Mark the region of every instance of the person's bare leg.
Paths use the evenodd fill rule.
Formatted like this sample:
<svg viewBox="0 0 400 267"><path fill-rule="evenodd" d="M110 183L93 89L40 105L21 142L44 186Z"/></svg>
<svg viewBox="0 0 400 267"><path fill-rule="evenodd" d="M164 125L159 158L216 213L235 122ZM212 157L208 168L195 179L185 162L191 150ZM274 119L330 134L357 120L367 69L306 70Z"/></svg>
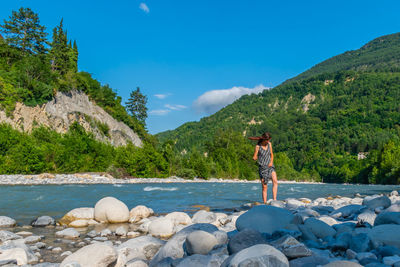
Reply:
<svg viewBox="0 0 400 267"><path fill-rule="evenodd" d="M273 199L276 200L277 198L278 185L277 176L276 172L273 172L272 175L272 179L273 187L272 192L273 190Z"/></svg>
<svg viewBox="0 0 400 267"><path fill-rule="evenodd" d="M267 184L262 183L262 193L263 203L266 204L267 198Z"/></svg>

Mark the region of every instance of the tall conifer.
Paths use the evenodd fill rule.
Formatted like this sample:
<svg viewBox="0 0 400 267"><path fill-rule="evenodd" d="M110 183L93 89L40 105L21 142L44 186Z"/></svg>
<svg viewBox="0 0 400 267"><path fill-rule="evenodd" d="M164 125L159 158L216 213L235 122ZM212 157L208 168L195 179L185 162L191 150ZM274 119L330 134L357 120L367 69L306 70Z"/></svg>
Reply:
<svg viewBox="0 0 400 267"><path fill-rule="evenodd" d="M40 21L38 15L29 8L25 8L21 7L18 11L12 11L12 16L9 17L9 20L4 20L4 24L0 26L8 44L15 47L21 48L23 51L32 53L41 54L46 53L46 38L47 34L44 26L40 25Z"/></svg>

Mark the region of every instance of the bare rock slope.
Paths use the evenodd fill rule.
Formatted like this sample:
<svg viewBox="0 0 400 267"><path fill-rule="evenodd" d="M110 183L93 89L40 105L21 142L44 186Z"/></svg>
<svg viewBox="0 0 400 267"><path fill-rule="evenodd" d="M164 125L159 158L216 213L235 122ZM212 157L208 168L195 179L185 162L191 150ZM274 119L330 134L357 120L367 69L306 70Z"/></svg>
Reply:
<svg viewBox="0 0 400 267"><path fill-rule="evenodd" d="M141 147L142 142L138 135L130 128L125 124L116 120L100 107L93 102L89 100L88 96L82 92L76 91L72 91L67 93L58 92L53 100L41 106L31 107L26 106L22 103L17 103L12 116L7 117L5 112L0 109L0 122L4 122L10 124L16 129L27 132L31 132L34 127L43 126L48 127L60 133L66 133L73 122L77 122L87 131L92 132L97 140L110 143L115 146L121 146L131 142L135 145Z"/></svg>

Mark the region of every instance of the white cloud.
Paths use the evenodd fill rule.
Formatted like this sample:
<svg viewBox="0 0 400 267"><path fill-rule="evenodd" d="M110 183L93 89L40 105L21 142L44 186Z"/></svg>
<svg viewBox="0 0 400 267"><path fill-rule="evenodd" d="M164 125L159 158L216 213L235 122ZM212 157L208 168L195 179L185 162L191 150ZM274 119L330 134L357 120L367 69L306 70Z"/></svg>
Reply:
<svg viewBox="0 0 400 267"><path fill-rule="evenodd" d="M159 109L157 110L153 110L149 111L149 113L150 115L163 116L168 114L171 110L169 109Z"/></svg>
<svg viewBox="0 0 400 267"><path fill-rule="evenodd" d="M155 94L154 96L159 99L164 99L170 95L171 94Z"/></svg>
<svg viewBox="0 0 400 267"><path fill-rule="evenodd" d="M223 89L207 91L196 99L193 104L193 106L197 112L211 114L232 103L243 95L247 95L255 93L255 94L259 93L268 88L263 85L258 85L253 88L239 87L233 87L229 89Z"/></svg>
<svg viewBox="0 0 400 267"><path fill-rule="evenodd" d="M144 3L140 3L139 8L145 12L145 13L149 13L150 11L148 6Z"/></svg>
<svg viewBox="0 0 400 267"><path fill-rule="evenodd" d="M163 106L171 110L181 110L187 108L186 106L182 105L174 105L166 104Z"/></svg>

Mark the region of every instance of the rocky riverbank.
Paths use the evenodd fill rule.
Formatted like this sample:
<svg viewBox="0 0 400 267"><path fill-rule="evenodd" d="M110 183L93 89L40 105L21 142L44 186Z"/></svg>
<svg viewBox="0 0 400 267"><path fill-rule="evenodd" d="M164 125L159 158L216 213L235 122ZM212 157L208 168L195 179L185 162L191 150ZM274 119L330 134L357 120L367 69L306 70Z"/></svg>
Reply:
<svg viewBox="0 0 400 267"><path fill-rule="evenodd" d="M20 226L14 219L0 215L0 266L30 265L39 267L62 266L74 267L99 266L131 267L146 266L176 266L180 267L193 266L334 266L400 266L400 198L397 190L387 195L340 197L287 199L283 201L269 201L268 205L246 204L229 214L212 212L205 207L190 216L183 212L174 212L164 215L155 214L151 208L140 205L129 210L124 203L112 197L103 198L93 207L77 208L67 213L57 222L49 216L42 216L35 219L30 226Z"/></svg>
<svg viewBox="0 0 400 267"><path fill-rule="evenodd" d="M162 178L135 178L117 179L106 173L59 174L44 173L37 175L0 175L0 185L44 185L81 184L125 184L148 183L184 183L199 182L214 183L218 182L229 183L241 183L245 182L254 183L259 183L259 179L250 181L249 180L229 179L217 179L219 178L202 179L197 178L191 179L185 179L173 176L174 177ZM293 181L278 181L281 183L297 183Z"/></svg>

